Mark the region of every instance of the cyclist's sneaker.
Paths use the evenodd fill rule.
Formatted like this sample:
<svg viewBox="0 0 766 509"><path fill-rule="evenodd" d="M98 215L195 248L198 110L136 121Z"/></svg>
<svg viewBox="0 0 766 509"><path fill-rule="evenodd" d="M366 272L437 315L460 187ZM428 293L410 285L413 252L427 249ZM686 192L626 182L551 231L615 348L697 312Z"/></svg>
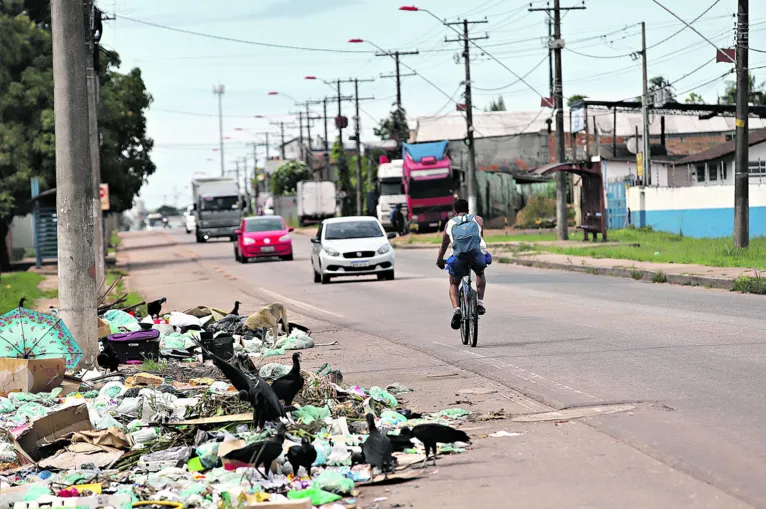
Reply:
<svg viewBox="0 0 766 509"><path fill-rule="evenodd" d="M486 309L483 304L477 304L477 311L478 315L483 315L486 313Z"/></svg>
<svg viewBox="0 0 766 509"><path fill-rule="evenodd" d="M462 314L460 309L455 309L451 321L451 325L452 329L456 330L460 328L460 326L462 318Z"/></svg>

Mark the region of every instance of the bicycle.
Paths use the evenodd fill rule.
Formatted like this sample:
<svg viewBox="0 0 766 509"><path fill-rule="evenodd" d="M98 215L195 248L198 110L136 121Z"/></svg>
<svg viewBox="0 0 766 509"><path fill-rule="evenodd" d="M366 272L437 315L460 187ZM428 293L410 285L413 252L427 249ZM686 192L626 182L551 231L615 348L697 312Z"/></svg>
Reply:
<svg viewBox="0 0 766 509"><path fill-rule="evenodd" d="M461 313L461 324L460 328L462 344L466 345L470 344L472 348L477 346L478 336L478 323L479 319L478 308L478 299L476 290L472 286L472 271L468 270L468 275L462 278L458 296Z"/></svg>

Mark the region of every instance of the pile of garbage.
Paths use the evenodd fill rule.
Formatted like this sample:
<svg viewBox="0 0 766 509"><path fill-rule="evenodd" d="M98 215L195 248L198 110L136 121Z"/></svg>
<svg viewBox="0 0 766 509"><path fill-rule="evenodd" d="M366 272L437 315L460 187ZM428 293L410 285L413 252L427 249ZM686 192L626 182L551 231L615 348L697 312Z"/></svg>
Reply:
<svg viewBox="0 0 766 509"><path fill-rule="evenodd" d="M278 502L291 503L296 507L354 507L361 487L419 477L426 462L429 431L450 430L459 434L438 440L439 453L462 453L469 442L467 435L454 429L470 414L459 407L424 416L408 408L403 396L412 390L397 383L385 387L348 385L339 371L326 364L312 372L300 369L297 354L291 366L273 361L279 355L317 346L307 328L295 325L275 337L269 330L251 330L244 325L248 318L207 307L140 318L121 310L107 310L100 319L104 338L149 332L158 345L152 348L136 347L149 356L139 363L125 363L128 353L111 351L115 342L105 338L100 363L112 353L119 358L117 368L105 374L95 369L66 376L53 391L17 391L0 398L0 508L25 509L48 503L63 507L68 499L77 498L76 506L128 508L146 505L227 509ZM259 426L254 421L254 404L219 368L223 359L256 382L276 387L275 381L297 374L302 381L299 392L284 405L284 416ZM374 443L387 443L389 461L378 462Z"/></svg>

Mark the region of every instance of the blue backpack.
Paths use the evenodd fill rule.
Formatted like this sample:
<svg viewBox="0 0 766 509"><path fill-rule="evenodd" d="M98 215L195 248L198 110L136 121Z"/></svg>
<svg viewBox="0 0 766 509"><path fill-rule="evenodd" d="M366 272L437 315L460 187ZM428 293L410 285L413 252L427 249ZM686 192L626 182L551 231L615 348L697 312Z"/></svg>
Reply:
<svg viewBox="0 0 766 509"><path fill-rule="evenodd" d="M453 218L455 224L452 229L452 242L453 254L460 259L476 253L481 249L481 235L479 225L475 220L473 215L464 215L462 221L460 216Z"/></svg>

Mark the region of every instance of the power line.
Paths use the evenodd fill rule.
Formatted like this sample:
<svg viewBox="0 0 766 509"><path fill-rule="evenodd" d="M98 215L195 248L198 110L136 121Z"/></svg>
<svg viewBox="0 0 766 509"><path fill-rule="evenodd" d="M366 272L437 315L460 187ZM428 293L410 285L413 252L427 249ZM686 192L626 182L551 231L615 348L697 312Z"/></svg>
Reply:
<svg viewBox="0 0 766 509"><path fill-rule="evenodd" d="M581 56L589 58L598 59L618 59L630 57L635 53L631 53L619 55L592 55L576 51L569 48L563 48L569 52Z"/></svg>
<svg viewBox="0 0 766 509"><path fill-rule="evenodd" d="M700 19L717 5L722 0L716 0L709 7L698 16L689 23L689 26L685 25L673 34L657 43L654 44L647 47L647 50L652 49L663 44L678 35L684 31Z"/></svg>
<svg viewBox="0 0 766 509"><path fill-rule="evenodd" d="M203 33L169 26L128 17L123 15L115 16L117 19L126 20L131 22L184 34L224 41L266 47L281 49L287 49L304 51L355 54L369 54L369 51L325 48L317 48L286 45L256 41L246 40L229 37Z"/></svg>
<svg viewBox="0 0 766 509"><path fill-rule="evenodd" d="M473 87L479 90L489 92L493 92L503 90L512 86L520 82L516 80L509 84L501 87L491 88L482 88L477 86ZM545 55L534 67L523 76L525 78L527 77L540 67L548 59L548 55Z"/></svg>

